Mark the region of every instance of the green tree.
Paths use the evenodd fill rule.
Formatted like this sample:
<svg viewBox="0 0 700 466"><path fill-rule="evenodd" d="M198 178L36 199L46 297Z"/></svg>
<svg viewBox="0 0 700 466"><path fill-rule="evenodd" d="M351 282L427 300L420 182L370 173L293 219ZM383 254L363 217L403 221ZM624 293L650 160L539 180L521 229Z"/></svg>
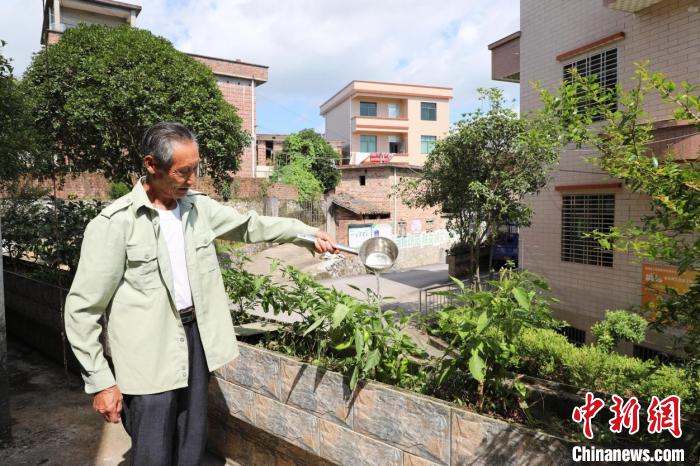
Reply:
<svg viewBox="0 0 700 466"><path fill-rule="evenodd" d="M296 133L290 134L284 144L283 159L287 162L291 162L298 158L306 158L311 159L310 170L314 177L319 181L323 188L323 192L327 192L335 188L340 179L340 173L338 167L340 161L340 157L332 146L319 134L312 129L305 129Z"/></svg>
<svg viewBox="0 0 700 466"><path fill-rule="evenodd" d="M458 236L460 246L466 247L478 278L478 251L481 245L494 239L500 226L508 223L521 226L530 225L531 208L523 201L525 195L538 192L548 182L548 170L558 159L556 134L552 132L547 122L540 118L524 119L506 107L501 89L479 89L480 99L490 107L485 111L480 110L464 115L445 138L439 141L429 155L419 176L401 183L399 190L405 202L418 207L437 207L449 216L447 228Z"/></svg>
<svg viewBox="0 0 700 466"><path fill-rule="evenodd" d="M301 201L318 199L323 194L323 187L319 181L315 177L312 170L312 159L305 157L293 157L289 163L276 169L270 177L270 182L280 182L292 185L296 187L298 194L298 199Z"/></svg>
<svg viewBox="0 0 700 466"><path fill-rule="evenodd" d="M101 171L112 181L130 182L130 177L143 171L139 146L142 135L148 127L159 121L178 121L195 131L199 137L200 151L206 170L220 186L239 165L240 154L249 141L249 135L241 129L241 120L233 107L225 102L212 73L207 67L185 54L175 50L171 43L146 31L125 26L115 27L83 25L65 31L60 41L35 55L22 83L26 95L31 96L31 114L34 126L46 133L52 152L61 165L69 164L73 169L81 171Z"/></svg>
<svg viewBox="0 0 700 466"><path fill-rule="evenodd" d="M14 77L11 62L0 53L0 183L6 185L14 181L23 174L31 172L45 172L46 160L41 157L39 135L32 126L28 109L27 99L20 89L18 83ZM6 43L0 39L0 49Z"/></svg>
<svg viewBox="0 0 700 466"><path fill-rule="evenodd" d="M655 303L655 312L650 314L652 328L659 330L672 326L685 329L684 350L697 361L700 354L700 232L700 172L697 161L687 160L680 164L677 155L667 149L662 153L653 151L650 145L654 140L653 127L647 116L643 104L648 94L656 95L667 105L675 120L688 122L700 131L700 86L684 82L679 85L669 80L661 73L649 73L646 64L638 64L632 87L624 92L619 85L616 90L606 90L597 83L595 77L584 78L575 74L554 93L544 89L540 90L544 113L551 117L566 141L571 141L579 147L592 147L599 156L587 159L614 177L624 181L628 189L648 196L651 209L649 214L636 221L617 226L608 234L599 232L595 235L602 246L634 254L641 260L661 261L677 266L680 273L691 271L698 273L688 293L680 294L669 288L665 297Z"/></svg>

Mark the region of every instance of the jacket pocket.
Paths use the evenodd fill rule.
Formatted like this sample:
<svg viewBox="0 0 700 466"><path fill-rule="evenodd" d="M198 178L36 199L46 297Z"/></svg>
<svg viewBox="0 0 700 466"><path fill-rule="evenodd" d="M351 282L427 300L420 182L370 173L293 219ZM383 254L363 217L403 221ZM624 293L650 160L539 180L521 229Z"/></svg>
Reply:
<svg viewBox="0 0 700 466"><path fill-rule="evenodd" d="M127 264L125 279L131 282L134 287L138 289L147 289L160 288L162 284L159 276L156 245L144 246L140 245L126 246Z"/></svg>
<svg viewBox="0 0 700 466"><path fill-rule="evenodd" d="M195 246L197 257L197 267L199 271L204 273L219 269L219 265L214 243L215 235L213 231L208 231L197 236L195 240Z"/></svg>

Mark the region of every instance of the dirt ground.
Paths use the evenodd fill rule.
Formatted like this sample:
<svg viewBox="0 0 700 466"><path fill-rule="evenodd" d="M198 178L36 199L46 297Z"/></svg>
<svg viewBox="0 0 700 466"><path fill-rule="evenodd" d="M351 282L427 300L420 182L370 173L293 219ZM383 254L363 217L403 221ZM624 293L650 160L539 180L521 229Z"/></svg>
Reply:
<svg viewBox="0 0 700 466"><path fill-rule="evenodd" d="M13 444L7 448L0 448L0 464L8 466L42 465L51 466L112 466L129 464L130 439L121 424L107 424L91 408L92 397L84 393L82 381L79 376L72 374L65 375L62 367L46 359L40 354L13 338L8 339L8 369L10 381L10 404L12 423ZM223 461L213 457L207 457L204 466L223 465Z"/></svg>

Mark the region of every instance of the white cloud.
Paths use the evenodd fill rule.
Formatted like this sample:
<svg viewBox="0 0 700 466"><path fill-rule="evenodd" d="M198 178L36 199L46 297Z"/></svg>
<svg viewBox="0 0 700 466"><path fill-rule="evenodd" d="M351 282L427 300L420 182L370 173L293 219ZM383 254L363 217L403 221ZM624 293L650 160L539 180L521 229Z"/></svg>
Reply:
<svg viewBox="0 0 700 466"><path fill-rule="evenodd" d="M490 54L486 45L519 29L519 2L515 0L446 0L431 2L420 0L285 0L143 0L137 25L167 38L180 50L261 64L269 66L269 81L258 89L259 96L273 105L279 103L309 121L298 126L319 126L318 106L352 79L362 79L450 86L454 88L453 118L476 106L475 89L479 86L505 86L508 97L517 97L517 86L490 81ZM37 50L42 9L38 5L38 17L24 12L13 20L0 19L0 34L8 33L5 39L19 43L5 51L13 53L19 69L25 67L32 49ZM276 116L258 112L260 124L290 131L280 123L291 116L281 108ZM7 18L7 11L17 10L28 2L21 0L6 0L0 8L0 17Z"/></svg>

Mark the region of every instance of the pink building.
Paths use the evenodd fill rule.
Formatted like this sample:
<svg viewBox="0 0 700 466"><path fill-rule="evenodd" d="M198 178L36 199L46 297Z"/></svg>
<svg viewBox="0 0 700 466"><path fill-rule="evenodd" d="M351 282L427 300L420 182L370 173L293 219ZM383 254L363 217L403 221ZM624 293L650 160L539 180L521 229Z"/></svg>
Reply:
<svg viewBox="0 0 700 466"><path fill-rule="evenodd" d="M445 220L431 209L417 209L408 207L393 191L403 178L416 176L437 141L449 132L449 103L452 98L452 88L444 87L355 80L351 82L321 105L321 115L325 117L325 134L328 139L336 139L342 144L343 162L341 166L341 179L332 198L331 214L334 221L328 225L340 242L356 244L373 229L383 236L404 236L444 229Z"/></svg>
<svg viewBox="0 0 700 466"><path fill-rule="evenodd" d="M521 113L525 114L539 107L538 95L529 82L540 80L545 88L554 89L561 83L567 68L575 67L585 75L597 75L603 86L630 86L636 62L650 60L650 69L663 72L672 80L700 83L700 17L697 0L596 0L573 2L554 0L520 0L521 30L491 44L493 79L520 83ZM534 213L532 227L521 230L519 250L521 267L546 276L558 300L557 316L570 322L569 337L579 341L591 341L590 326L604 317L605 309L631 309L642 304L644 283L651 271L670 268L662 264L639 263L632 255L602 250L594 241L582 237L580 230L602 229L639 218L649 211L649 200L629 190L620 181L611 178L582 159L595 153L577 150L562 150L560 163L549 186L530 200ZM651 97L644 105L656 128L656 139L666 141L685 159L695 158L700 148L700 137L693 126L670 120L672 109ZM643 345L622 345L621 351L645 357L661 352L672 352L670 334L661 335L651 332Z"/></svg>

